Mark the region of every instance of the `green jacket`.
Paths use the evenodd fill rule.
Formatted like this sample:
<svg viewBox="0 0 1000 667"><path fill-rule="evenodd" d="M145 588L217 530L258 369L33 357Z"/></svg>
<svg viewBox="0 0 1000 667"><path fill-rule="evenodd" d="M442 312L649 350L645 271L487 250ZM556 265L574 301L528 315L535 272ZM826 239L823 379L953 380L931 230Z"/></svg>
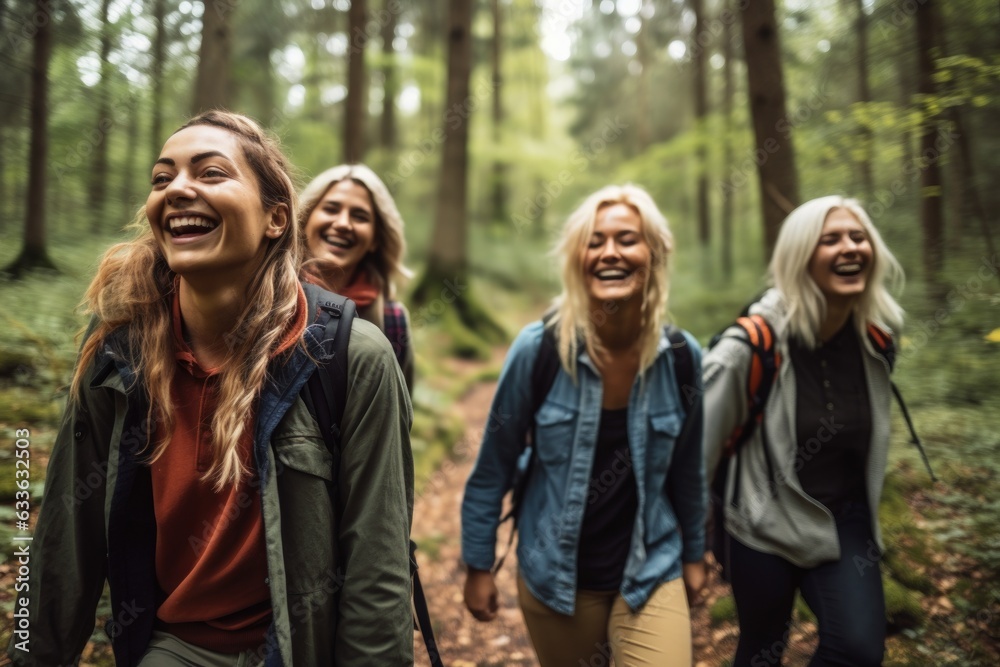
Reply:
<svg viewBox="0 0 1000 667"><path fill-rule="evenodd" d="M409 438L412 411L402 376L386 338L372 324L355 317L349 345L348 396L342 421L342 453L335 481L333 461L316 424L299 395L320 356L321 329L314 323L303 333L309 355L300 347L274 364L257 406L253 454L260 483L273 621L261 653L268 665L400 665L413 663L408 539L413 505L413 469ZM155 532L149 469L142 461L150 425L146 417L148 405L118 330L110 336L86 373L81 400L68 405L50 458L43 501L31 548L29 605L30 627L29 652L17 648L21 638L15 634L7 651L16 665L73 665L93 631L96 608L107 579L112 599L112 616L106 625L119 667L136 665L149 642L161 593L155 581ZM336 520L327 483L333 482L341 512Z"/></svg>

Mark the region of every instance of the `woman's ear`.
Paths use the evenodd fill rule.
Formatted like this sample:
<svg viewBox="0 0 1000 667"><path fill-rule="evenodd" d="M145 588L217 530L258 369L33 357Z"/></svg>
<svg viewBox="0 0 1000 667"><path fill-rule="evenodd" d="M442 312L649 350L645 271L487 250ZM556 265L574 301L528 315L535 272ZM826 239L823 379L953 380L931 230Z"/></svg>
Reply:
<svg viewBox="0 0 1000 667"><path fill-rule="evenodd" d="M272 210L265 233L268 238L276 239L283 235L286 230L289 223L288 208L287 204L278 204Z"/></svg>

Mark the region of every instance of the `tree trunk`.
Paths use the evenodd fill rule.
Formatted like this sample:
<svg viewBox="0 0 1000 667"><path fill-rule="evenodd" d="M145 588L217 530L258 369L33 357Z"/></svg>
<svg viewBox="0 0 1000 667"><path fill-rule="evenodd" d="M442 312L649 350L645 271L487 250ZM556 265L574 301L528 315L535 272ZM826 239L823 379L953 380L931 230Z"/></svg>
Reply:
<svg viewBox="0 0 1000 667"><path fill-rule="evenodd" d="M864 0L854 0L856 16L857 58L858 101L864 104L871 102L871 95L868 77L868 32L867 17L864 7ZM864 123L859 130L859 139L862 151L862 158L859 164L862 186L866 196L870 198L874 195L875 190L872 161L874 150L874 133L868 125Z"/></svg>
<svg viewBox="0 0 1000 667"><path fill-rule="evenodd" d="M52 270L56 268L48 256L46 244L46 225L45 197L47 181L48 130L47 126L48 110L48 70L52 47L53 18L50 13L50 4L45 0L35 0L35 16L44 18L35 22L37 28L33 42L33 59L31 75L29 180L22 251L16 260L4 270L6 274L18 279L30 270L43 268Z"/></svg>
<svg viewBox="0 0 1000 667"><path fill-rule="evenodd" d="M138 102L133 105L133 111L129 114L127 130L127 143L122 171L120 198L123 211L122 220L130 221L137 207L137 202L133 201L135 196L133 188L136 172L140 170L136 167L136 159L138 151L139 123L139 114L137 109L141 108Z"/></svg>
<svg viewBox="0 0 1000 667"><path fill-rule="evenodd" d="M641 70L637 78L636 133L637 153L644 151L650 144L652 140L651 126L653 117L650 108L651 87L650 80L653 60L649 34L650 28L650 19L646 17L651 6L651 0L643 0L642 4L644 11L640 11L641 21L641 26L637 36L637 57Z"/></svg>
<svg viewBox="0 0 1000 667"><path fill-rule="evenodd" d="M929 294L932 298L941 299L944 294L941 272L943 267L944 223L941 192L942 188L938 151L934 148L937 134L937 118L925 117L921 133L921 158L922 162L921 183L921 225L923 233L923 266ZM932 97L935 93L933 50L936 43L934 22L936 17L934 0L925 0L916 10L916 23L918 68L917 73L919 94ZM934 156L927 160L924 156Z"/></svg>
<svg viewBox="0 0 1000 667"><path fill-rule="evenodd" d="M384 61L382 68L384 93L380 129L381 145L390 151L395 150L398 140L397 136L395 99L398 93L398 87L394 41L398 17L392 9L397 6L395 0L385 0L384 9L388 19L382 26L382 46Z"/></svg>
<svg viewBox="0 0 1000 667"><path fill-rule="evenodd" d="M435 220L429 252L427 270L415 288L412 297L415 304L428 304L437 298L444 286L458 286L462 289L452 289L454 314L465 328L480 333L489 340L503 340L503 329L493 321L488 312L472 298L468 286L469 270L467 256L467 180L469 120L465 103L469 99L472 62L471 34L472 0L449 0L449 13L446 109L442 155L439 174Z"/></svg>
<svg viewBox="0 0 1000 667"><path fill-rule="evenodd" d="M96 124L94 135L96 139L93 167L89 174L89 200L90 228L93 233L98 234L104 226L108 176L108 143L112 120L110 116L110 90L112 69L109 59L111 47L111 31L108 14L111 0L101 0L101 29L100 50L101 78L97 88L98 106Z"/></svg>
<svg viewBox="0 0 1000 667"><path fill-rule="evenodd" d="M494 32L493 36L491 58L493 91L492 100L492 137L495 151L499 151L502 145L503 104L502 87L503 80L502 73L502 20L500 0L492 0L492 11ZM498 158L494 158L492 169L492 209L490 215L490 222L498 222L506 220L508 216L507 207L506 168L504 161Z"/></svg>
<svg viewBox="0 0 1000 667"><path fill-rule="evenodd" d="M706 68L706 48L697 42L706 32L703 7L703 0L690 0L690 6L695 16L695 24L691 47L693 54L693 69L694 109L698 140L696 156L697 164L697 199L698 239L703 248L708 248L711 240L711 232L708 190L707 163L707 129L705 125L708 111Z"/></svg>
<svg viewBox="0 0 1000 667"><path fill-rule="evenodd" d="M782 221L798 202L797 177L790 121L786 118L784 85L779 32L776 22L774 0L756 0L741 4L744 43L748 80L748 93L755 135L766 254L770 257Z"/></svg>
<svg viewBox="0 0 1000 667"><path fill-rule="evenodd" d="M219 108L228 108L231 99L230 70L231 38L230 20L240 0L224 0L224 2L206 2L202 17L203 27L199 59L192 111L192 116L204 111Z"/></svg>
<svg viewBox="0 0 1000 667"><path fill-rule="evenodd" d="M366 12L366 0L351 0L348 16L348 36L349 40L348 59L348 77L347 96L345 102L345 114L343 148L343 158L345 163L356 163L362 161L364 150L364 132L366 109L366 97L364 52L368 38L365 32Z"/></svg>
<svg viewBox="0 0 1000 667"><path fill-rule="evenodd" d="M722 54L724 59L723 72L723 112L724 126L723 149L723 168L728 171L733 163L733 104L734 94L733 71L733 45L731 0L724 0L722 11L723 30L722 41ZM733 272L733 198L735 193L726 189L723 192L721 220L721 251L722 273L727 283L732 282Z"/></svg>
<svg viewBox="0 0 1000 667"><path fill-rule="evenodd" d="M152 115L150 133L150 141L152 158L149 163L154 162L158 157L164 139L162 135L162 118L164 83L164 70L166 51L165 0L153 0L153 12L155 31L152 48L152 69L151 74L152 92L151 107Z"/></svg>

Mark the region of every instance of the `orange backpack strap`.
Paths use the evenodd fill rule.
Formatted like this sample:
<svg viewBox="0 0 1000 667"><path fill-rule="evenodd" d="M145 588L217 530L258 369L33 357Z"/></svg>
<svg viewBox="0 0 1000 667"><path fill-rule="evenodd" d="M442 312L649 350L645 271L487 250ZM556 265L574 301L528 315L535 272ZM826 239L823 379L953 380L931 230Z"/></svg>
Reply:
<svg viewBox="0 0 1000 667"><path fill-rule="evenodd" d="M891 372L894 367L896 352L895 344L891 335L886 331L874 324L868 324L867 331L868 338L876 352L884 358L888 364Z"/></svg>
<svg viewBox="0 0 1000 667"><path fill-rule="evenodd" d="M733 430L724 448L724 457L732 456L749 438L762 419L764 409L781 362L780 355L775 348L775 339L769 323L761 315L749 315L737 319L735 325L741 328L747 337L737 337L751 348L751 357L747 383L748 418Z"/></svg>

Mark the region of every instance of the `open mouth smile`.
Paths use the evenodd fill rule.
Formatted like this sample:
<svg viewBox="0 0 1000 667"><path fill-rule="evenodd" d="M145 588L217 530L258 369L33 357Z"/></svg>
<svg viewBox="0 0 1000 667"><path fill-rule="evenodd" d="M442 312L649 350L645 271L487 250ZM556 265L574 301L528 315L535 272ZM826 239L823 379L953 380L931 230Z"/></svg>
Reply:
<svg viewBox="0 0 1000 667"><path fill-rule="evenodd" d="M168 219L168 230L172 238L188 238L203 235L212 232L219 226L219 222L200 215L189 215L177 215Z"/></svg>
<svg viewBox="0 0 1000 667"><path fill-rule="evenodd" d="M852 277L861 274L864 267L861 263L855 262L849 262L836 265L833 267L833 271L836 275L844 277Z"/></svg>
<svg viewBox="0 0 1000 667"><path fill-rule="evenodd" d="M627 279L631 274L631 272L624 269L615 268L613 269L605 269L597 271L594 274L597 279L603 281L619 281Z"/></svg>

